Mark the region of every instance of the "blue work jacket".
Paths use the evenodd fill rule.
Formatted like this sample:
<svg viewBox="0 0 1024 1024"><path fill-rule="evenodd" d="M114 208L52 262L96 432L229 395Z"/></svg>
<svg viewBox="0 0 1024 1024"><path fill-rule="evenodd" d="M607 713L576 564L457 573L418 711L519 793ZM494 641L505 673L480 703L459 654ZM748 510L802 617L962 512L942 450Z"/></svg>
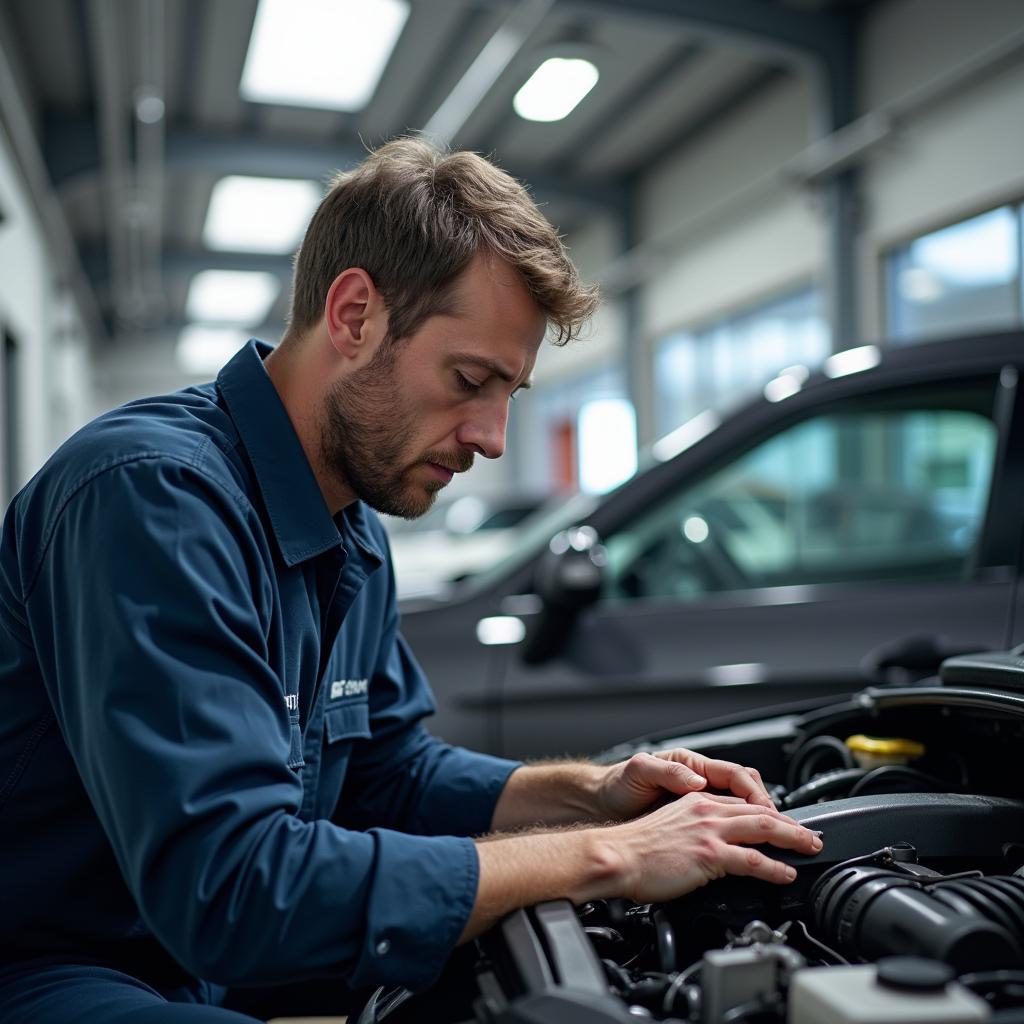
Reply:
<svg viewBox="0 0 1024 1024"><path fill-rule="evenodd" d="M332 974L354 986L399 983L421 988L436 976L463 929L477 894L478 860L471 836L488 830L496 800L515 764L448 746L427 734L421 722L435 708L428 684L401 635L386 541L377 517L358 502L332 518L279 396L262 363L268 348L252 341L223 368L216 383L126 405L99 418L68 440L16 498L4 518L0 566L0 961L43 957L109 964L155 982L177 982L181 973L223 984L270 984Z"/></svg>

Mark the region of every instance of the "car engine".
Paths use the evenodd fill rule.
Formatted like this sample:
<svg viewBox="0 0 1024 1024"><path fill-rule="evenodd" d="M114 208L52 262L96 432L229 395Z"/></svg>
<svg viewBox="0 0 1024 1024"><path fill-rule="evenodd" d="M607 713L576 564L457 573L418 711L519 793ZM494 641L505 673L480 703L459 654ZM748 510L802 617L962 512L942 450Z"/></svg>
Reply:
<svg viewBox="0 0 1024 1024"><path fill-rule="evenodd" d="M762 720L720 724L696 734L661 738L608 751L607 760L679 746L759 768L780 808L824 837L824 850L813 858L774 849L770 854L797 867L796 881L779 887L748 878L726 877L665 904L637 905L620 899L575 906L564 900L512 913L474 945L458 950L437 988L427 993L377 992L359 1023L428 1021L552 1024L653 1021L717 1024L783 1022L791 1024L1024 1021L1024 801L1021 797L1020 753L1024 739L1024 694L1014 686L957 685L955 672L911 686L871 688L839 704Z"/></svg>

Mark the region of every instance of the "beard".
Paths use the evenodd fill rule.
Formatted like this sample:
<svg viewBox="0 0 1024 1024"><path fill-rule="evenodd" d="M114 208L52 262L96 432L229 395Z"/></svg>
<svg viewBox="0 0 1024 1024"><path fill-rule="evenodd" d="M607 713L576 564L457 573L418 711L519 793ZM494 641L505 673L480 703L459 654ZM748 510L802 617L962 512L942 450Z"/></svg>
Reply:
<svg viewBox="0 0 1024 1024"><path fill-rule="evenodd" d="M408 399L400 394L395 372L396 356L395 345L387 339L367 366L331 387L324 400L319 457L325 469L376 511L407 519L419 518L431 508L444 482L437 478L422 483L413 478L413 472L426 463L433 463L454 472L464 472L472 466L473 454L464 449L427 451L413 457L409 452L417 423Z"/></svg>

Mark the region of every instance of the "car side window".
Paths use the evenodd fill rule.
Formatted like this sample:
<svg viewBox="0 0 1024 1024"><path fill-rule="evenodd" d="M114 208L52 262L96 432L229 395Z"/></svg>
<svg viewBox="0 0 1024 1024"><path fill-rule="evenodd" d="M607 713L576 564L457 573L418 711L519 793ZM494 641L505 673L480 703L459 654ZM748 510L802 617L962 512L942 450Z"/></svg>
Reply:
<svg viewBox="0 0 1024 1024"><path fill-rule="evenodd" d="M659 598L696 599L708 593L763 587L870 581L959 578L967 573L983 525L996 447L997 429L991 418L994 384L980 381L943 394L922 395L920 391L865 399L797 422L743 452L702 479L686 483L606 540L609 570L606 597L611 600Z"/></svg>

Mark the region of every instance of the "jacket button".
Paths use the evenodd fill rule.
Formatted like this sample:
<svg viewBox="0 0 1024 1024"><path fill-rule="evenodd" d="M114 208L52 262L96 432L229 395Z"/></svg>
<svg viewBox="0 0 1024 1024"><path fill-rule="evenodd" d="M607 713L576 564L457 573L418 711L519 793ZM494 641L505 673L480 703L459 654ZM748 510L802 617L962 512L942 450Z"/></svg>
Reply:
<svg viewBox="0 0 1024 1024"><path fill-rule="evenodd" d="M390 943L387 939L383 939L376 945L376 952L378 956L386 956L390 950Z"/></svg>

